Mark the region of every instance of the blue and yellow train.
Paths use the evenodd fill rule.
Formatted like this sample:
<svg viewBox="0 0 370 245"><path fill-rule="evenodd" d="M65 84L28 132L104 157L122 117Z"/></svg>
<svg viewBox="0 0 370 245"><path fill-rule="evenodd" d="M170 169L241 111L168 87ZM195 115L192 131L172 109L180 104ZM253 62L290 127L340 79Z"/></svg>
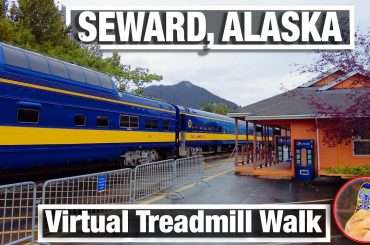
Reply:
<svg viewBox="0 0 370 245"><path fill-rule="evenodd" d="M222 151L233 148L235 136L234 120L228 117L119 92L110 76L79 66L5 44L0 43L0 104L2 109L0 115L0 172L21 171L32 169L60 168L65 169L77 166L81 169L97 162L120 162L126 165L136 165L146 161L153 161L172 156L185 156L207 151ZM241 122L239 132L241 136L241 143L246 142L246 124ZM252 131L247 133L253 135Z"/></svg>

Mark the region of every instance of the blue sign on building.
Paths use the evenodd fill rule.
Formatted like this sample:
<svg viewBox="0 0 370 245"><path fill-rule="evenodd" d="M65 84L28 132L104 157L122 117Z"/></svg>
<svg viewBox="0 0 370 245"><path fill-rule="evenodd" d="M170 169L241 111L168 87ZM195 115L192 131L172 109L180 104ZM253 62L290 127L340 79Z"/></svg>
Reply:
<svg viewBox="0 0 370 245"><path fill-rule="evenodd" d="M106 175L98 175L97 178L97 190L98 192L102 192L106 190Z"/></svg>

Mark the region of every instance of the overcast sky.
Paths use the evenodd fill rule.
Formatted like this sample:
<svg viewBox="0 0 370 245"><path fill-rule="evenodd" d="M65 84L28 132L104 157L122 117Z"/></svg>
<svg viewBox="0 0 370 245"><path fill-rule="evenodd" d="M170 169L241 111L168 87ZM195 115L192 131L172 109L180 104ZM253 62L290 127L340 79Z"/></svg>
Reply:
<svg viewBox="0 0 370 245"><path fill-rule="evenodd" d="M317 54L313 51L261 51L257 52L249 51L239 51L235 52L227 51L212 51L204 56L199 56L196 51L122 51L123 63L141 67L148 67L150 71L163 75L163 80L160 84L174 84L180 81L187 80L207 89L215 94L230 100L240 105L246 105L282 92L281 88L292 88L309 80L309 75L298 74L294 64L308 64L314 62ZM366 0L353 1L349 0L294 0L283 0L277 1L257 0L163 0L155 0L155 6L173 6L180 5L184 6L215 5L313 5L355 5L355 25L362 32L368 31L370 24L370 1ZM138 6L153 5L154 0L60 0L65 6L112 6L112 10L116 6Z"/></svg>

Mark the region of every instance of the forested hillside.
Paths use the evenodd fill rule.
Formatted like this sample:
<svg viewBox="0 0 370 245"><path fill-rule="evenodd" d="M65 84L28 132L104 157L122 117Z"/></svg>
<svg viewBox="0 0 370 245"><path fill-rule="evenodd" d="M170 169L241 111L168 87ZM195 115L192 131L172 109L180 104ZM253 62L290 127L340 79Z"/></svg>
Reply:
<svg viewBox="0 0 370 245"><path fill-rule="evenodd" d="M198 109L204 110L221 114L226 114L227 112L236 110L238 107L238 105L232 102L222 98L216 95L201 87L195 85L187 81L183 81L177 84L165 86L166 85L151 86L144 88L144 95L150 97L157 98L170 103L182 105Z"/></svg>

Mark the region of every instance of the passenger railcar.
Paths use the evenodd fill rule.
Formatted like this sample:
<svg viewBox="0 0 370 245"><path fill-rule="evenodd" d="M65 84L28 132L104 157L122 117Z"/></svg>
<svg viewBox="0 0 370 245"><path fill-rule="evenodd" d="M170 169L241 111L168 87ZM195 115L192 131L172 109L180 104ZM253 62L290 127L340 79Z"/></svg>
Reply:
<svg viewBox="0 0 370 245"><path fill-rule="evenodd" d="M0 44L0 102L2 109L0 116L0 153L1 157L0 170L4 172L11 169L23 169L59 166L71 166L100 161L113 161L122 157L129 164L138 164L142 159L157 160L161 153L176 152L176 107L166 103L117 92L116 87L110 77L104 74L4 44Z"/></svg>
<svg viewBox="0 0 370 245"><path fill-rule="evenodd" d="M187 156L208 152L219 152L234 149L235 129L234 120L225 116L150 99L119 92L110 76L79 66L8 45L0 43L0 103L2 110L0 114L0 172L7 174L11 171L26 172L33 169L62 168L64 174L66 169L73 168L84 169L97 163L120 163L131 166L172 156ZM239 122L239 144L246 143L254 133L251 127L244 122ZM257 139L266 134L257 129L256 133Z"/></svg>
<svg viewBox="0 0 370 245"><path fill-rule="evenodd" d="M179 140L180 144L179 148L180 155L193 155L208 152L221 152L233 149L235 140L235 121L229 117L185 107L179 107L180 119L181 123ZM240 122L239 129L240 143L245 143L246 137L246 129L245 122Z"/></svg>

